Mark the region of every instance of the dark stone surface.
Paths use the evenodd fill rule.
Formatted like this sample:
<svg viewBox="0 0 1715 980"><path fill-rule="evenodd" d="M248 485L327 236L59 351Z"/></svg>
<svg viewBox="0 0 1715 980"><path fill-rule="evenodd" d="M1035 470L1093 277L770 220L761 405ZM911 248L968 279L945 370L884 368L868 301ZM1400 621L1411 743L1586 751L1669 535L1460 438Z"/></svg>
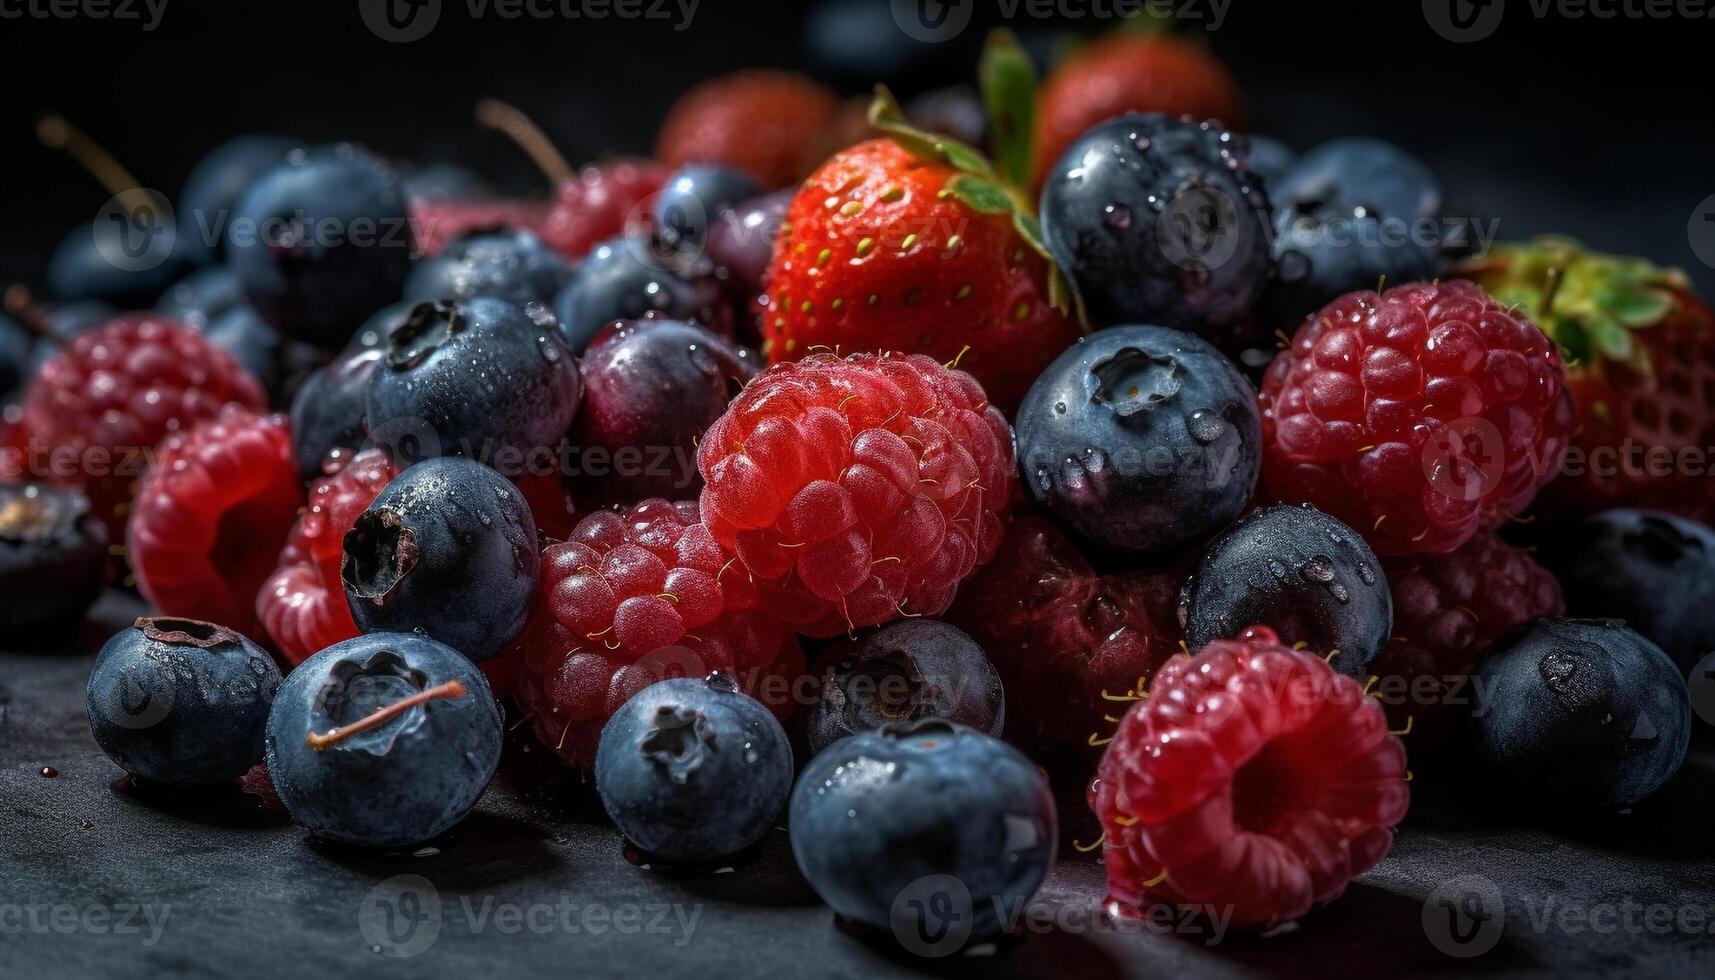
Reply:
<svg viewBox="0 0 1715 980"><path fill-rule="evenodd" d="M136 601L111 596L67 654L0 654L0 977L236 976L559 976L740 977L793 976L1163 976L1707 975L1715 954L1715 740L1703 722L1692 760L1662 794L1630 814L1548 830L1499 815L1481 799L1436 799L1429 774L1414 781L1419 799L1390 856L1331 906L1268 938L1153 934L1137 924L1115 927L1093 914L1103 893L1100 865L1069 851L1035 903L1064 927L1025 935L989 955L926 962L892 955L840 929L795 870L784 830L771 831L751 858L728 873L669 876L629 864L587 786L543 787L516 755L473 816L449 836L413 853L367 855L316 844L253 796L236 791L154 798L113 785L120 774L90 740L83 709L84 680L99 639L138 612ZM1446 956L1430 938L1448 918L1438 898L1461 899L1464 875L1477 875L1504 896L1504 924L1492 950L1469 960ZM1699 917L1663 927L1640 911L1651 907ZM416 929L385 932L388 912L420 919Z"/></svg>

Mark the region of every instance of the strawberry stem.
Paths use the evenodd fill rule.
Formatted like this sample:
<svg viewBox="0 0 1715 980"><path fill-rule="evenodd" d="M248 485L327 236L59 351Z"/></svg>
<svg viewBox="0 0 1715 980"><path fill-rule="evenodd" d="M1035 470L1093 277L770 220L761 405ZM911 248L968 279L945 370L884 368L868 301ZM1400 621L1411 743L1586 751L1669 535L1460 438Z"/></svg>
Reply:
<svg viewBox="0 0 1715 980"><path fill-rule="evenodd" d="M546 135L523 111L501 100L486 97L476 105L475 116L480 125L507 135L523 150L550 181L552 191L575 175L574 169Z"/></svg>
<svg viewBox="0 0 1715 980"><path fill-rule="evenodd" d="M38 121L36 128L37 137L44 146L65 152L80 164L114 196L118 198L131 210L149 203L148 196L134 176L99 144L58 114L50 114Z"/></svg>

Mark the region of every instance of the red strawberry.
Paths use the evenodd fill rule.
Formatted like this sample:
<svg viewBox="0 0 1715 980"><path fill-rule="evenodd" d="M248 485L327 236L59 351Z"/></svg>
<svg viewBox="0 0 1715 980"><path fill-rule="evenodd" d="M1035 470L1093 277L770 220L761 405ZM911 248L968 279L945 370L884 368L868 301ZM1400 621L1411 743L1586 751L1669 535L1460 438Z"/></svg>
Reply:
<svg viewBox="0 0 1715 980"><path fill-rule="evenodd" d="M657 145L657 158L670 169L691 162L717 163L745 172L766 188L783 187L801 178L838 145L831 143L840 103L828 89L801 76L779 70L748 70L702 82L679 99L664 122Z"/></svg>
<svg viewBox="0 0 1715 980"><path fill-rule="evenodd" d="M1154 112L1220 120L1230 128L1241 126L1243 115L1238 87L1224 66L1201 46L1167 34L1121 31L1087 44L1055 69L1039 93L1036 112L1034 171L1040 180L1076 137L1100 122L1131 112Z"/></svg>
<svg viewBox="0 0 1715 980"><path fill-rule="evenodd" d="M797 359L815 350L922 353L957 365L977 378L993 403L1010 413L1041 370L1080 334L1065 312L1056 270L1038 243L1034 217L1019 195L1007 189L982 157L961 144L917 133L898 121L897 108L885 94L876 104L877 123L892 134L840 152L806 181L788 210L768 276L763 328L764 350L773 364Z"/></svg>
<svg viewBox="0 0 1715 980"><path fill-rule="evenodd" d="M1568 516L1613 507L1656 508L1706 523L1715 518L1715 481L1707 476L1706 447L1715 446L1715 314L1691 289L1682 272L1657 268L1644 260L1593 253L1566 238L1541 238L1529 243L1505 246L1463 270L1500 300L1533 319L1563 350L1578 415L1563 477L1544 491L1543 509Z"/></svg>

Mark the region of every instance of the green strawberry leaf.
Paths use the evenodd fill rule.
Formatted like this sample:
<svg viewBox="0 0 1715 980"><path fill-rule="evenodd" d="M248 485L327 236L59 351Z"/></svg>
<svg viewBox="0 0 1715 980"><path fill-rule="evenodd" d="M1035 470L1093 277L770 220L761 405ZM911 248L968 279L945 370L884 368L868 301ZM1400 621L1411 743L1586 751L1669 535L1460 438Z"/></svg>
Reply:
<svg viewBox="0 0 1715 980"><path fill-rule="evenodd" d="M1000 185L991 179L967 173L955 175L946 185L959 200L980 213L989 214L1001 214L1014 211L1016 207L1013 197Z"/></svg>
<svg viewBox="0 0 1715 980"><path fill-rule="evenodd" d="M987 111L989 126L989 142L1001 174L1016 186L1028 186L1033 155L1034 105L1038 78L1033 64L1010 30L998 29L989 35L982 57L979 73L983 102Z"/></svg>
<svg viewBox="0 0 1715 980"><path fill-rule="evenodd" d="M1584 324L1594 348L1606 358L1622 362L1628 361L1632 356L1634 347L1631 333L1622 323L1608 315L1598 313L1587 318Z"/></svg>
<svg viewBox="0 0 1715 980"><path fill-rule="evenodd" d="M1550 329L1551 337L1561 349L1564 359L1570 364L1588 364L1591 359L1591 343L1588 335L1579 321L1573 318L1558 318L1553 321Z"/></svg>
<svg viewBox="0 0 1715 980"><path fill-rule="evenodd" d="M994 168L981 152L959 141L920 130L909 123L895 98L885 85L878 85L869 110L869 120L872 126L888 135L909 152L926 162L941 163L962 171L987 177L994 177Z"/></svg>
<svg viewBox="0 0 1715 980"><path fill-rule="evenodd" d="M1594 304L1626 327L1646 327L1660 321L1673 310L1675 303L1673 296L1665 291L1641 284L1617 282L1597 291L1593 297Z"/></svg>

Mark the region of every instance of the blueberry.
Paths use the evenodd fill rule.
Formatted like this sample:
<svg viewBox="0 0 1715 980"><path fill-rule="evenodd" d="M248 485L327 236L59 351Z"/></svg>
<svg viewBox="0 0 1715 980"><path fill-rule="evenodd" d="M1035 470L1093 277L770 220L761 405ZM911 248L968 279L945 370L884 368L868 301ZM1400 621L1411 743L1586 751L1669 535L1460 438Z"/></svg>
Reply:
<svg viewBox="0 0 1715 980"><path fill-rule="evenodd" d="M1715 531L1699 523L1662 512L1616 509L1596 514L1543 541L1536 557L1560 579L1569 612L1578 617L1618 618L1662 648L1687 674L1700 658L1711 651L1708 612L1715 607Z"/></svg>
<svg viewBox="0 0 1715 980"><path fill-rule="evenodd" d="M146 235L141 255L113 254L114 244L99 239L95 224L79 225L65 236L51 255L46 273L46 282L51 295L63 302L97 300L129 308L146 307L184 271L185 265L176 245L177 234L153 233ZM129 244L129 239L116 244Z"/></svg>
<svg viewBox="0 0 1715 980"><path fill-rule="evenodd" d="M176 321L201 329L224 313L247 304L242 284L234 271L225 265L215 265L197 269L168 288L157 301L154 308L159 313Z"/></svg>
<svg viewBox="0 0 1715 980"><path fill-rule="evenodd" d="M377 158L346 145L311 151L293 150L284 161L257 178L238 203L228 243L228 260L240 278L249 299L266 320L288 336L334 349L344 344L355 325L398 297L410 269L413 241L403 192L392 171Z"/></svg>
<svg viewBox="0 0 1715 980"><path fill-rule="evenodd" d="M130 774L144 781L173 786L211 785L236 779L262 757L269 706L281 681L279 671L267 653L249 640L224 627L198 621L167 618L141 618L109 639L97 657L87 685L86 706L93 737L105 753Z"/></svg>
<svg viewBox="0 0 1715 980"><path fill-rule="evenodd" d="M1314 147L1269 188L1275 207L1277 280L1271 285L1264 307L1268 321L1288 328L1344 293L1375 288L1384 279L1395 284L1437 278L1445 268L1440 229L1423 224L1439 217L1443 206L1439 181L1427 167L1400 147L1378 139L1348 137Z"/></svg>
<svg viewBox="0 0 1715 980"><path fill-rule="evenodd" d="M495 231L464 237L452 243L443 253L417 262L405 283L403 295L407 303L489 296L523 306L533 303L550 304L571 274L571 265L531 231Z"/></svg>
<svg viewBox="0 0 1715 980"><path fill-rule="evenodd" d="M203 332L211 343L229 354L260 381L275 403L281 403L281 388L285 373L283 363L286 341L250 304L243 304L221 314L210 321Z"/></svg>
<svg viewBox="0 0 1715 980"><path fill-rule="evenodd" d="M192 168L177 201L178 234L184 255L194 266L212 265L221 258L225 249L224 236L239 200L250 184L268 170L284 161L297 142L280 136L252 134L235 137L209 151Z"/></svg>
<svg viewBox="0 0 1715 980"><path fill-rule="evenodd" d="M762 193L762 189L747 174L721 165L693 163L683 166L671 174L651 204L657 246L669 249L679 261L702 255L711 228L727 213L743 202Z"/></svg>
<svg viewBox="0 0 1715 980"><path fill-rule="evenodd" d="M702 484L696 465L696 442L725 411L729 401L760 369L756 356L698 325L672 320L623 321L616 330L602 332L579 362L585 397L572 433L576 446L604 449L615 462L611 472L580 481L579 495L586 500L627 504L648 498L683 499L695 496ZM629 453L635 465L620 465Z"/></svg>
<svg viewBox="0 0 1715 980"><path fill-rule="evenodd" d="M686 678L660 681L633 695L603 726L595 763L595 783L607 813L627 839L647 853L670 861L701 862L732 855L755 843L774 823L791 791L793 771L792 749L780 724L760 702L740 692L729 676L717 673L706 679Z"/></svg>
<svg viewBox="0 0 1715 980"><path fill-rule="evenodd" d="M1048 248L1081 297L1093 324L1151 323L1194 331L1229 325L1243 317L1262 294L1272 272L1269 198L1245 168L1246 142L1212 122L1197 123L1156 114L1124 116L1096 126L1077 139L1046 176L1041 203L1042 233Z"/></svg>
<svg viewBox="0 0 1715 980"><path fill-rule="evenodd" d="M360 331L352 346L328 364L314 371L298 389L291 404L290 417L295 459L306 482L322 475L329 455L337 450L356 450L363 446L366 434L365 413L371 378L385 355L378 345L381 337ZM360 341L368 335L375 343L366 347Z"/></svg>
<svg viewBox="0 0 1715 980"><path fill-rule="evenodd" d="M1275 205L1279 206L1274 192L1296 162L1297 154L1281 141L1266 136L1252 134L1247 136L1249 151L1246 163L1250 173L1262 181Z"/></svg>
<svg viewBox="0 0 1715 980"><path fill-rule="evenodd" d="M600 244L590 253L555 299L554 311L570 349L580 354L602 328L618 320L636 320L653 311L672 319L695 320L722 334L730 332L732 314L714 276L695 274L687 276L655 264L649 243L619 238Z"/></svg>
<svg viewBox="0 0 1715 980"><path fill-rule="evenodd" d="M525 309L499 299L480 297L420 304L387 337L381 363L376 367L366 400L365 416L377 442L390 449L396 459L410 461L443 454L496 459L515 453L520 466L526 453L557 445L577 414L582 391L576 364L546 309L538 305Z"/></svg>
<svg viewBox="0 0 1715 980"><path fill-rule="evenodd" d="M1278 505L1253 512L1230 529L1207 550L1181 596L1181 616L1193 651L1216 639L1234 638L1249 625L1269 626L1288 644L1302 643L1324 655L1340 652L1330 661L1337 671L1360 679L1390 639L1393 620L1392 598L1379 561L1363 538L1341 522L1309 506Z"/></svg>
<svg viewBox="0 0 1715 980"><path fill-rule="evenodd" d="M11 641L36 645L52 641L77 624L98 597L106 581L108 538L105 525L91 516L88 500L77 490L35 485L0 484L0 594L6 597L0 613L0 627Z"/></svg>
<svg viewBox="0 0 1715 980"><path fill-rule="evenodd" d="M1048 784L1040 770L1015 748L980 732L939 719L867 731L836 742L811 760L793 790L789 812L790 839L799 868L820 897L843 918L892 932L909 946L925 941L951 949L999 931L1001 911L1022 907L1042 883L1053 864L1057 843L1057 816ZM958 927L952 937L934 937L919 931L925 902L938 913L939 925Z"/></svg>
<svg viewBox="0 0 1715 980"><path fill-rule="evenodd" d="M266 763L276 791L293 819L317 837L337 843L371 847L401 847L432 839L457 825L472 810L498 767L503 735L501 714L485 675L456 651L421 634L380 632L341 642L312 656L289 673L267 718Z"/></svg>
<svg viewBox="0 0 1715 980"><path fill-rule="evenodd" d="M840 642L823 653L824 675L819 695L806 720L807 744L813 754L844 737L895 723L941 718L1000 738L1005 720L1005 702L1001 679L981 647L964 632L943 622L925 619L896 622L857 639Z"/></svg>
<svg viewBox="0 0 1715 980"><path fill-rule="evenodd" d="M1624 808L1651 795L1670 779L1684 760L1691 732L1691 704L1680 670L1657 645L1615 620L1537 620L1502 638L1484 656L1476 669L1471 723L1477 757L1498 782L1535 806L1565 809Z"/></svg>
<svg viewBox="0 0 1715 980"><path fill-rule="evenodd" d="M1055 359L1031 387L1017 416L1016 445L1025 487L1058 522L1092 542L1131 553L1167 553L1225 527L1248 506L1261 465L1261 427L1254 388L1225 356L1201 338L1161 326L1120 326L1086 336Z"/></svg>
<svg viewBox="0 0 1715 980"><path fill-rule="evenodd" d="M536 528L525 499L511 482L482 464L459 458L445 458L416 463L390 482L344 537L341 576L354 620L362 631L416 630L449 645L476 662L496 656L521 630L528 614L539 571Z"/></svg>
<svg viewBox="0 0 1715 980"><path fill-rule="evenodd" d="M772 260L774 242L795 191L788 189L752 198L719 215L709 233L703 254L720 273L734 305L741 310L763 292L762 280Z"/></svg>

